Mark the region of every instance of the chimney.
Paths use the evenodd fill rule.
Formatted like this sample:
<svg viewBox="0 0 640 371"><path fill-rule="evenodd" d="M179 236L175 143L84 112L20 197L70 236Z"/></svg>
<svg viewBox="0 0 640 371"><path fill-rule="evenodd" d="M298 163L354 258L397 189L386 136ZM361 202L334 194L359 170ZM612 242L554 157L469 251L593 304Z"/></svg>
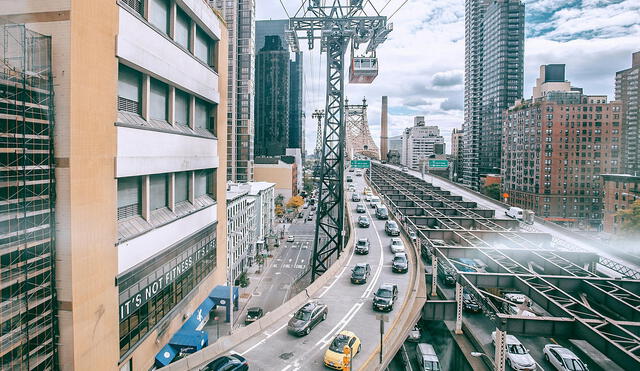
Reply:
<svg viewBox="0 0 640 371"><path fill-rule="evenodd" d="M381 144L380 142L381 160L383 161L387 161L388 145L388 116L387 112L388 108L388 96L382 96L381 121Z"/></svg>

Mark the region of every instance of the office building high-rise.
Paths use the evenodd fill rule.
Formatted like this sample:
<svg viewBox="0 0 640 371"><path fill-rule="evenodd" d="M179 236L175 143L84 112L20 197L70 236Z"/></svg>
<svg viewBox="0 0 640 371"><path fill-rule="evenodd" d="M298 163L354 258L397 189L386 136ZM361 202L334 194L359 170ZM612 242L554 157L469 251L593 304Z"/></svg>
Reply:
<svg viewBox="0 0 640 371"><path fill-rule="evenodd" d="M423 162L433 155L445 153L445 146L444 139L440 134L439 126L426 126L424 116L416 116L414 119L414 126L404 130L402 138L401 164L415 170L419 170Z"/></svg>
<svg viewBox="0 0 640 371"><path fill-rule="evenodd" d="M462 179L462 174L463 154L461 149L463 141L463 131L459 129L453 129L451 137L451 156L453 160L453 173L452 180L457 182Z"/></svg>
<svg viewBox="0 0 640 371"><path fill-rule="evenodd" d="M640 175L640 71L640 51L632 54L632 67L616 73L615 88L615 99L620 100L623 104L623 125L624 151L622 160L623 164L621 171L633 175Z"/></svg>
<svg viewBox="0 0 640 371"><path fill-rule="evenodd" d="M501 119L503 110L507 108L522 96L524 75L523 70L524 40L524 5L521 0L466 0L465 27L465 116L463 128L464 136L463 155L464 159L463 170L463 180L465 185L478 190L480 175L500 172L500 145L502 129Z"/></svg>
<svg viewBox="0 0 640 371"><path fill-rule="evenodd" d="M229 37L228 52L227 151L227 179L234 182L248 182L253 180L253 175L255 119L254 101L255 91L255 65L256 41L255 0L241 0L235 1L209 0L210 4L221 11L227 24Z"/></svg>

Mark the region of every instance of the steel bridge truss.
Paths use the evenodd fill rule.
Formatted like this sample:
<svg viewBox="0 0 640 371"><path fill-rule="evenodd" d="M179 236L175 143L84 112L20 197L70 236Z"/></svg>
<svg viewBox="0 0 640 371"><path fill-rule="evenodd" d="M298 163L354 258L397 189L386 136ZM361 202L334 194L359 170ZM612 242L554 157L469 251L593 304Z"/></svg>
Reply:
<svg viewBox="0 0 640 371"><path fill-rule="evenodd" d="M494 219L494 211L478 209L476 202L470 202L414 177L392 169L376 165L371 168L371 184L383 197L405 227L416 231L421 251L432 259L432 296L437 280L437 264L456 277L456 300L427 300L422 317L437 320L456 320L456 330L462 320L459 294L463 287L475 295L483 310L494 323L498 332L528 335L586 340L601 352L624 368L631 369L640 365L640 280L607 278L597 275L594 270L600 258L596 253L575 250L574 246L562 250L552 243L551 236L541 233L520 231L515 221ZM547 312L541 317L524 317L502 314L490 298L506 301L491 293L491 289L517 289ZM451 259L470 258L482 261L490 273L462 271L458 262L454 265ZM504 357L497 351L496 360Z"/></svg>
<svg viewBox="0 0 640 371"><path fill-rule="evenodd" d="M378 160L380 159L380 152L371 135L368 124L367 113L367 104L365 98L361 104L355 104L349 105L348 100L345 106L346 116L346 150L347 159L352 159L357 155L361 155Z"/></svg>

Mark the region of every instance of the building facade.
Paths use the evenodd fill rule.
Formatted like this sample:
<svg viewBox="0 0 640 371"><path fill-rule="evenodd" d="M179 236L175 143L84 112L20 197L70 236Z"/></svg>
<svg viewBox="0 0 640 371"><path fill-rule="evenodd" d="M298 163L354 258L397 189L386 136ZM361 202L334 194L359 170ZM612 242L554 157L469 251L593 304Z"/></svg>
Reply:
<svg viewBox="0 0 640 371"><path fill-rule="evenodd" d="M274 157L256 157L256 181L272 183L275 183L275 195L283 195L285 203L292 197L297 195L299 191L298 186L298 170L293 156L278 156Z"/></svg>
<svg viewBox="0 0 640 371"><path fill-rule="evenodd" d="M255 251L256 235L256 201L255 197L249 195L251 188L251 183L229 183L227 187L227 264L230 269L230 279L233 283L246 271L251 263L252 252Z"/></svg>
<svg viewBox="0 0 640 371"><path fill-rule="evenodd" d="M619 235L621 231L621 226L624 221L624 217L619 215L620 211L629 209L634 202L640 200L640 176L636 176L624 174L603 174L602 177L604 196L603 201L604 206L603 211L603 231L615 235Z"/></svg>
<svg viewBox="0 0 640 371"><path fill-rule="evenodd" d="M640 175L640 69L640 51L632 54L632 67L628 69L620 71L616 73L615 88L615 99L623 103L624 116L623 123L624 139L623 172L634 175Z"/></svg>
<svg viewBox="0 0 640 371"><path fill-rule="evenodd" d="M503 171L503 192L509 195L508 204L532 210L538 215L549 220L587 229L600 229L602 221L602 191L601 174L615 173L621 170L622 118L622 105L619 101L608 102L606 96L583 95L579 89L567 88L563 91L548 90L544 96L518 102L504 112L503 149L502 165Z"/></svg>
<svg viewBox="0 0 640 371"><path fill-rule="evenodd" d="M289 51L283 47L283 40L278 36L266 36L265 44L256 55L256 101L255 106L256 110L255 131L255 156L275 156L284 155L289 142Z"/></svg>
<svg viewBox="0 0 640 371"><path fill-rule="evenodd" d="M463 131L459 129L453 129L451 137L451 157L453 162L452 173L452 180L458 182L462 180L463 153L462 149L463 143Z"/></svg>
<svg viewBox="0 0 640 371"><path fill-rule="evenodd" d="M218 117L226 118L226 47L226 29L223 22L204 1L127 0L115 2L12 2L4 4L0 12L25 22L29 29L50 37L55 113L55 216L57 316L61 331L56 339L58 363L52 369L150 369L159 350L170 343L173 336L218 283L224 284L226 273L226 250L217 246L226 239L226 207L218 207L218 200L224 200L226 171L226 140L226 125L218 125Z"/></svg>
<svg viewBox="0 0 640 371"><path fill-rule="evenodd" d="M255 0L240 0L236 1L208 0L211 4L223 14L228 30L228 63L227 120L227 179L234 182L247 182L253 180L254 133L255 129L254 125L255 113L254 107L255 97L255 56L256 52L255 5Z"/></svg>
<svg viewBox="0 0 640 371"><path fill-rule="evenodd" d="M275 213L275 199L276 195L275 190L276 184L274 183L257 181L249 183L250 187L248 195L254 198L255 212L256 219L254 223L255 228L254 237L256 240L256 249L255 253L259 253L265 245L267 238L274 235Z"/></svg>
<svg viewBox="0 0 640 371"><path fill-rule="evenodd" d="M402 138L401 164L415 170L420 170L422 162L431 156L438 154L443 155L445 150L444 138L440 134L438 126L426 126L424 120L424 116L417 116L414 121L415 126L405 129Z"/></svg>

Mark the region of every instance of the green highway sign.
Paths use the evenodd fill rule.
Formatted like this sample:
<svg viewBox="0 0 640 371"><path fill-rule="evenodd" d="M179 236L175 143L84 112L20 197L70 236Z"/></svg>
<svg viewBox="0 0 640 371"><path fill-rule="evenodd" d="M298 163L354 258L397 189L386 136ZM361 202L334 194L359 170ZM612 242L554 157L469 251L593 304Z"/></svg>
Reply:
<svg viewBox="0 0 640 371"><path fill-rule="evenodd" d="M369 169L370 167L370 160L351 160L351 165L350 163L351 168L358 168Z"/></svg>
<svg viewBox="0 0 640 371"><path fill-rule="evenodd" d="M429 168L448 168L449 166L449 161L447 160L429 160L428 165Z"/></svg>

